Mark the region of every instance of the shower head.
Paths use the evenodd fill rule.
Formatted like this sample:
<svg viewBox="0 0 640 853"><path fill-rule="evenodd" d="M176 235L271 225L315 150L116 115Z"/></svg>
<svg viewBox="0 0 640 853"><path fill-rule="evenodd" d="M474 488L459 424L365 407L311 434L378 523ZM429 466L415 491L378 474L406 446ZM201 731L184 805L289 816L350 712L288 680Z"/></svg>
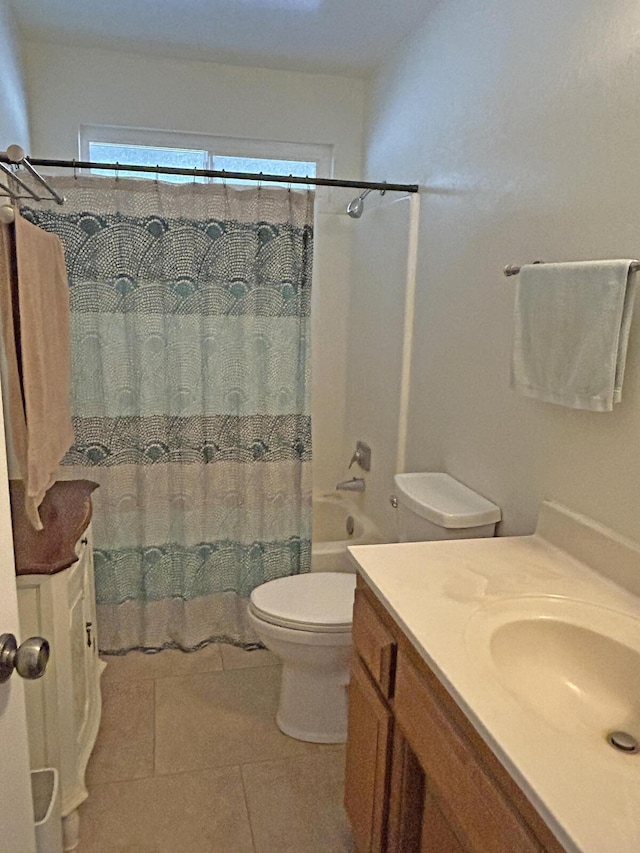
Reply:
<svg viewBox="0 0 640 853"><path fill-rule="evenodd" d="M347 214L353 218L361 218L364 208L364 198L373 190L369 189L365 189L358 197L350 202L347 207Z"/></svg>

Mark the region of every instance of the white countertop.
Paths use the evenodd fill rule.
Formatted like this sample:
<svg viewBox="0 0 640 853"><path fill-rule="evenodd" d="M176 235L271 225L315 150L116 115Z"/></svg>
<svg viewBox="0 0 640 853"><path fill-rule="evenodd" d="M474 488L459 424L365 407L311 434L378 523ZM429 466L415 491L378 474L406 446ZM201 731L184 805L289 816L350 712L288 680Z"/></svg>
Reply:
<svg viewBox="0 0 640 853"><path fill-rule="evenodd" d="M533 536L358 546L349 549L364 579L397 621L411 641L539 811L562 845L572 853L633 853L640 850L640 755L621 754L607 744L603 732L582 731L576 737L570 720L562 719L555 726L510 691L487 663L488 656L476 630L479 613L493 603L526 598L523 613L534 608L537 596L550 596L599 605L588 610L589 626L597 630L599 619L614 619L626 643L640 649L640 599L569 553L583 550L588 542L593 563L614 561L640 580L640 547L618 538L606 539L609 532L555 505L545 504L541 513L549 516ZM629 673L638 679L638 717L640 725L640 673Z"/></svg>

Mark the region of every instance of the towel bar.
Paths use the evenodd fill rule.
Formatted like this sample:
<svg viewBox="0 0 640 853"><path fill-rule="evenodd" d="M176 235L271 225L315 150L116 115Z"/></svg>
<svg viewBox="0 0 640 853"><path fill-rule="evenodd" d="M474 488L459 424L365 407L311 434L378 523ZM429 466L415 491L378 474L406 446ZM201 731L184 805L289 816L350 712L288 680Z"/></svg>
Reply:
<svg viewBox="0 0 640 853"><path fill-rule="evenodd" d="M506 265L503 269L503 274L508 277L520 274L521 267L513 265ZM629 272L635 272L640 270L640 261L633 261L629 267ZM544 262L537 261L533 263L539 264Z"/></svg>

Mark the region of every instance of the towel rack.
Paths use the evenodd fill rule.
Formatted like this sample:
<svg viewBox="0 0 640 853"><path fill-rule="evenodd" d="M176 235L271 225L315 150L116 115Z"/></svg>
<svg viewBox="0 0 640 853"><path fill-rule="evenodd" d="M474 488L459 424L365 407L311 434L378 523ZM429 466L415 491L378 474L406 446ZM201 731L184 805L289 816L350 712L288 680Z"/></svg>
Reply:
<svg viewBox="0 0 640 853"><path fill-rule="evenodd" d="M507 277L509 277L520 274L521 267L513 265L506 265L503 269L503 274ZM640 270L640 261L632 261L629 266L629 272L635 272ZM540 264L545 263L541 261L537 261L533 264Z"/></svg>
<svg viewBox="0 0 640 853"><path fill-rule="evenodd" d="M64 198L57 193L37 171L28 160L23 149L18 145L10 145L5 152L0 152L0 154L7 162L24 167L38 182L49 193L51 198L61 205L64 203ZM15 181L21 187L28 192L30 197L40 202L42 198L35 191L18 176L4 163L0 161L0 168Z"/></svg>

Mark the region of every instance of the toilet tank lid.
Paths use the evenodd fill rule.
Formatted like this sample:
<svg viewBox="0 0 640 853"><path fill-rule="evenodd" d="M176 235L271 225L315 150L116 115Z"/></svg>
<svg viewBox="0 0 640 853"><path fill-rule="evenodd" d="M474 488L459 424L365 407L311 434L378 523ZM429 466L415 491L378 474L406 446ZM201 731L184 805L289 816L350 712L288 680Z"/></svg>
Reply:
<svg viewBox="0 0 640 853"><path fill-rule="evenodd" d="M394 478L398 500L419 516L445 528L466 528L495 523L501 520L501 511L499 507L475 492L446 473L429 472L396 474Z"/></svg>

